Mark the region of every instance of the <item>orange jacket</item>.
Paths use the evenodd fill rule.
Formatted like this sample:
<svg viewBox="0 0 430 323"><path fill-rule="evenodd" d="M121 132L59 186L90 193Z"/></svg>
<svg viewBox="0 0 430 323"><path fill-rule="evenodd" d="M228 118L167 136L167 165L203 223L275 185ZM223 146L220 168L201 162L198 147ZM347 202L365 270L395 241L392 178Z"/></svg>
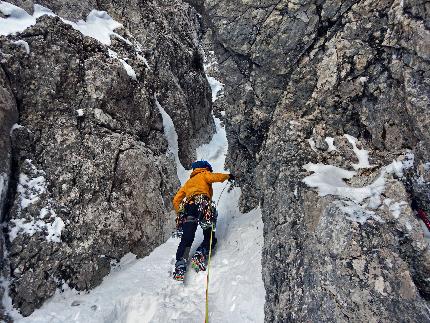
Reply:
<svg viewBox="0 0 430 323"><path fill-rule="evenodd" d="M217 182L223 182L229 178L229 174L217 173L213 173L205 168L196 168L191 174L189 180L180 189L175 196L173 200L173 204L177 213L179 210L179 206L182 201L185 197L189 197L194 195L203 194L211 198L213 194L212 183Z"/></svg>

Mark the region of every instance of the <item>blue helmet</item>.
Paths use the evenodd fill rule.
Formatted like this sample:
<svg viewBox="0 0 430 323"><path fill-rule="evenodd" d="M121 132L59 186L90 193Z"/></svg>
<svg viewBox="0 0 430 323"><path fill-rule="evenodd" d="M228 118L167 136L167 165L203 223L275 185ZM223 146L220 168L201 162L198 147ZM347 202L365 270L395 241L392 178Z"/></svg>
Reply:
<svg viewBox="0 0 430 323"><path fill-rule="evenodd" d="M208 162L204 160L199 160L201 161L196 161L191 164L193 165L191 165L193 169L200 168L206 168L210 170L212 173L212 167L209 162Z"/></svg>

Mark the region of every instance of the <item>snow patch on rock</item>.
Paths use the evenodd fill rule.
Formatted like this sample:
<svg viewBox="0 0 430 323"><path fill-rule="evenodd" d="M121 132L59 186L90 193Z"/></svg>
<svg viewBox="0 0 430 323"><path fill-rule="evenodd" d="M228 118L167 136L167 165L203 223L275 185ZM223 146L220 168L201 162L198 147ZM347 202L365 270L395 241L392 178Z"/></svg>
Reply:
<svg viewBox="0 0 430 323"><path fill-rule="evenodd" d="M224 84L220 82L216 79L214 77L208 76L207 75L207 79L212 91L212 102L215 102L218 98L219 93L221 92L221 95L224 87Z"/></svg>
<svg viewBox="0 0 430 323"><path fill-rule="evenodd" d="M395 160L390 164L381 168L379 176L370 184L362 187L354 187L345 182L345 180L351 180L358 172L347 170L331 165L309 163L303 166L304 169L313 173L302 180L307 186L317 189L319 196L324 196L331 195L340 198L340 207L352 220L363 223L369 218L374 218L375 220L382 221L373 210L379 208L382 203L381 194L385 191L386 179L389 175L403 176L403 169L409 165L407 161L405 165L399 160ZM403 206L406 205L401 202L390 205L390 211L395 218L399 217Z"/></svg>
<svg viewBox="0 0 430 323"><path fill-rule="evenodd" d="M29 53L30 55L30 49L29 45L26 41L22 40L16 40L18 41L13 41L12 43L23 48L24 48L24 49L28 55Z"/></svg>
<svg viewBox="0 0 430 323"><path fill-rule="evenodd" d="M119 59L121 62L124 68L127 73L133 80L137 80L137 77L135 72L133 68L123 59Z"/></svg>
<svg viewBox="0 0 430 323"><path fill-rule="evenodd" d="M6 173L1 173L0 176L0 217L2 216L2 212L1 212L4 201L6 197L7 190L8 184L8 177Z"/></svg>
<svg viewBox="0 0 430 323"><path fill-rule="evenodd" d="M13 219L9 222L9 238L12 242L19 234L26 234L31 236L38 232L45 232L47 240L51 242L61 242L61 233L65 225L64 221L59 217L56 214L51 205L52 201L48 200L46 206L40 209L38 217L31 217L27 211L24 217ZM19 202L17 212L19 216L24 213L23 211L40 200L42 195L47 192L47 183L45 177L45 172L36 168L33 164L31 160L27 159L24 163L29 171L26 173L21 173L18 180L17 191Z"/></svg>
<svg viewBox="0 0 430 323"><path fill-rule="evenodd" d="M355 170L361 169L363 168L367 168L371 167L368 160L369 154L368 156L368 151L364 149L359 149L357 146L357 142L358 142L357 138L347 134L343 135L349 142L353 147L353 150L356 155L358 159L358 163L352 165Z"/></svg>
<svg viewBox="0 0 430 323"><path fill-rule="evenodd" d="M81 20L74 22L61 18L63 22L70 25L75 29L81 32L85 36L91 37L106 45L111 45L111 35L124 39L113 31L116 29L122 27L122 24L114 20L104 11L92 10L88 15L85 21ZM44 15L57 16L49 9L37 4L34 5L34 14L30 15L23 9L5 1L0 1L0 10L7 18L0 18L0 34L5 36L18 33L23 31L36 23L36 19Z"/></svg>
<svg viewBox="0 0 430 323"><path fill-rule="evenodd" d="M330 137L326 137L325 140L325 141L328 145L328 149L327 152L331 152L337 150L336 146L334 144L334 138Z"/></svg>

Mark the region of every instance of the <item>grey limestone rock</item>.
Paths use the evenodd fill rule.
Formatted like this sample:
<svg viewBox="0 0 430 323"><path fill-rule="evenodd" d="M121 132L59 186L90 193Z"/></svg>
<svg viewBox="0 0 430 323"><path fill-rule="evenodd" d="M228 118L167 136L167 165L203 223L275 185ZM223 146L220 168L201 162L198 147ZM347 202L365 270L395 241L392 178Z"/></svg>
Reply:
<svg viewBox="0 0 430 323"><path fill-rule="evenodd" d="M238 175L242 191L241 207L244 211L261 204L264 224L263 277L267 294L265 312L267 322L354 322L417 321L430 322L429 305L429 247L422 237L421 228L409 206L412 198L419 200L423 209L428 210L429 202L428 170L429 154L429 52L428 5L421 1L374 0L336 1L239 1L207 0L194 3L204 17L219 63L219 79L226 85L221 109L225 109L229 151L226 164ZM349 184L358 187L369 185L381 174L382 168L401 156L414 153L414 165L401 176L388 176L380 203L371 211L358 208L351 214L351 200L331 196L321 197L301 181L309 174L302 167L311 162L351 169L357 158L344 134L358 137L360 148L369 151L370 168L359 171ZM329 149L326 137L333 138L336 149ZM394 210L394 205L401 206L400 217Z"/></svg>
<svg viewBox="0 0 430 323"><path fill-rule="evenodd" d="M1 57L0 148L10 160L0 160L0 171L5 171L13 164L6 217L8 232L5 243L8 250L7 271L10 281L10 294L14 305L25 317L33 312L65 282L78 290L87 290L99 285L110 270L111 264L130 252L142 258L166 240L175 224L171 200L179 185L174 159L169 152L157 99L172 118L181 141L179 155L184 165L188 166L195 157L195 147L209 139L214 128L211 110L210 90L204 73L198 37L199 25L196 12L190 6L178 1L151 1L125 4L105 1L93 2L41 2L66 19L84 18L90 9L107 10L114 19L123 23L123 28L116 30L120 36L112 37L109 48L91 37L86 37L57 17L41 16L35 25L14 36L0 37ZM13 42L18 39L25 40L30 48L30 53ZM14 2L30 9L32 2ZM125 69L125 61L134 71L135 77ZM20 125L10 130L14 122ZM12 144L9 149L9 131Z"/></svg>

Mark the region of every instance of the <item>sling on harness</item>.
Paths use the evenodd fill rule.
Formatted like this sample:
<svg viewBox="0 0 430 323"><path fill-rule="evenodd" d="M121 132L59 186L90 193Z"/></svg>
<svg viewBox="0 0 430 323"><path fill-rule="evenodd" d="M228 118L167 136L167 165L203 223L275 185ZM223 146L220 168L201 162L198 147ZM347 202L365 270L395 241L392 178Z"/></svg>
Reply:
<svg viewBox="0 0 430 323"><path fill-rule="evenodd" d="M176 217L176 228L178 232L182 232L182 227L185 222L187 217L185 205L194 204L198 206L198 211L200 215L197 220L202 229L205 230L210 228L215 229L214 225L216 224L217 217L217 213L215 205L206 195L200 194L184 198L180 205L179 210Z"/></svg>

